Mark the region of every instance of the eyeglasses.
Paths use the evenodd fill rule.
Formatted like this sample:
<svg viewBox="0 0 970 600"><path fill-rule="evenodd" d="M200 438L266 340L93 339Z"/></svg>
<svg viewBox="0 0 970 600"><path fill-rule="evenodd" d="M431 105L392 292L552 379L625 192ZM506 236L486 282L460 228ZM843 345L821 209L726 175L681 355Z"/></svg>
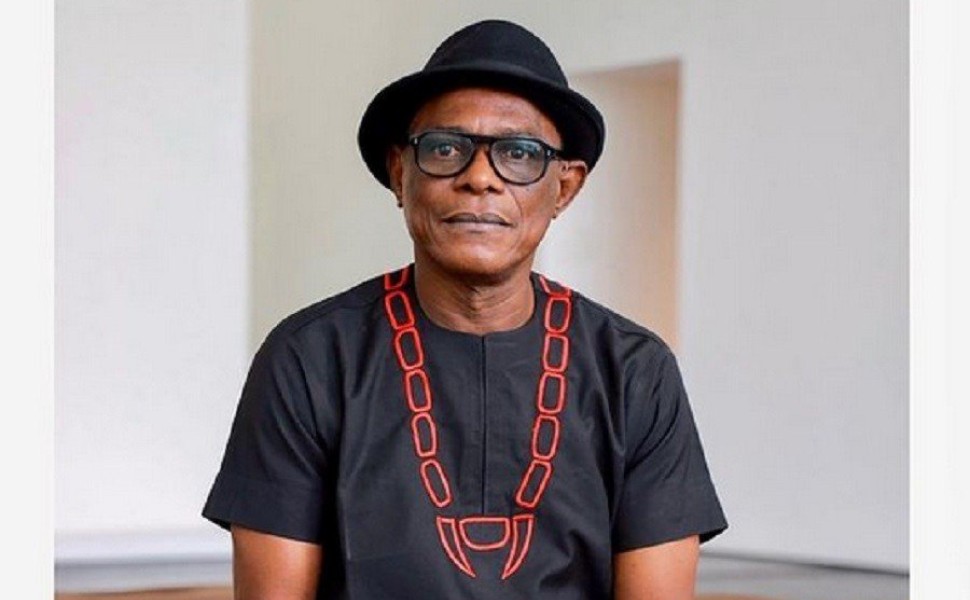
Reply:
<svg viewBox="0 0 970 600"><path fill-rule="evenodd" d="M560 151L537 139L526 137L497 137L445 131L428 131L409 138L409 144L413 147L416 164L423 173L436 177L453 177L464 171L472 161L478 145L485 144L490 165L501 179L511 184L524 185L533 183L544 177L550 161L561 157Z"/></svg>

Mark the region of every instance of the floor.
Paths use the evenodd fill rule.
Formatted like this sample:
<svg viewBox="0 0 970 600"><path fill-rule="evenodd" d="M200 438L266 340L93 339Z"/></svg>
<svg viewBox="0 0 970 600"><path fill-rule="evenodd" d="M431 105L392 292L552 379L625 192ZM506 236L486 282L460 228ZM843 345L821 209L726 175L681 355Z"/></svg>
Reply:
<svg viewBox="0 0 970 600"><path fill-rule="evenodd" d="M909 596L909 575L873 571L732 558L720 556L702 555L698 575L697 594L745 594L779 600L907 600Z"/></svg>
<svg viewBox="0 0 970 600"><path fill-rule="evenodd" d="M908 575L737 558L703 554L700 562L697 586L698 600L741 600L746 597L752 600L908 600ZM58 592L57 600L221 600L228 600L232 596L224 586L230 582L230 566L226 564L193 565L189 570L183 565L76 566L68 569L55 567L55 585ZM93 592L116 592L164 588L168 590L137 595L89 594Z"/></svg>

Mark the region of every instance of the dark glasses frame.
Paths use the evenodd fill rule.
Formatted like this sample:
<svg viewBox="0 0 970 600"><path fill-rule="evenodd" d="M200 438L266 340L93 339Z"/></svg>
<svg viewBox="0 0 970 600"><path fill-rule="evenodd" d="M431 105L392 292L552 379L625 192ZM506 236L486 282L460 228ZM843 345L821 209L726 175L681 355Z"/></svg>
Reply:
<svg viewBox="0 0 970 600"><path fill-rule="evenodd" d="M421 172L428 176L441 178L454 177L465 171L473 161L478 146L486 144L486 153L490 166L499 178L512 185L527 185L537 182L546 175L550 161L562 159L562 150L553 147L540 139L524 136L495 136L479 135L447 130L430 130L408 137L408 144L412 147L415 163ZM420 161L418 148L423 139L430 135L443 135L453 136L470 141L475 149L469 154L468 159L453 172L445 173L432 173L425 170ZM496 165L492 152L493 144L505 141L523 141L537 144L543 149L543 165L541 170L535 178L528 180L518 180L507 177Z"/></svg>

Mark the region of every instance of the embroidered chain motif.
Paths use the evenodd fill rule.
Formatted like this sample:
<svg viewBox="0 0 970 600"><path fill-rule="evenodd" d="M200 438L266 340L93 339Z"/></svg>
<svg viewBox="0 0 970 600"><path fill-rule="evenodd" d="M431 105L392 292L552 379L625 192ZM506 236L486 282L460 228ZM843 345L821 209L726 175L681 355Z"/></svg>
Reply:
<svg viewBox="0 0 970 600"><path fill-rule="evenodd" d="M477 576L465 552L465 548L480 552L499 550L511 544L502 575L505 580L517 571L528 554L535 522L535 511L552 477L554 460L558 447L561 427L559 416L566 403L566 371L569 359L569 341L567 334L571 319L572 300L570 288L550 282L540 275L540 284L549 297L545 305L543 322L545 331L542 356L543 372L539 380L536 401L536 417L532 428L531 461L522 477L515 496L516 505L524 512L512 516L476 515L457 517L436 516L436 524L441 544L447 556L456 567L471 578ZM438 459L437 425L432 414L433 399L427 373L424 368L424 351L409 297L403 290L410 273L409 266L384 276L384 305L387 319L394 333L393 344L398 363L404 375L404 392L412 417L410 423L414 451L420 461L419 474L430 501L439 510L447 508L453 500L449 479ZM487 526L499 529L498 540L486 543L473 541L468 529L474 526Z"/></svg>

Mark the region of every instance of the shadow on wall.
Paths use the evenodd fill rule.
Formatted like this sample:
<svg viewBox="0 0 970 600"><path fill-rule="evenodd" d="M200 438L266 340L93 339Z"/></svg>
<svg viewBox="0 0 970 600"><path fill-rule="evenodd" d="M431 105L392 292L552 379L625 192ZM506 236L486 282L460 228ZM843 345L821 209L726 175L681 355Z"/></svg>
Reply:
<svg viewBox="0 0 970 600"><path fill-rule="evenodd" d="M599 107L609 125L603 157L578 198L551 228L540 249L537 268L570 283L578 290L657 333L674 349L678 351L678 176L680 63L664 62L655 64L583 74L572 78L573 85Z"/></svg>

